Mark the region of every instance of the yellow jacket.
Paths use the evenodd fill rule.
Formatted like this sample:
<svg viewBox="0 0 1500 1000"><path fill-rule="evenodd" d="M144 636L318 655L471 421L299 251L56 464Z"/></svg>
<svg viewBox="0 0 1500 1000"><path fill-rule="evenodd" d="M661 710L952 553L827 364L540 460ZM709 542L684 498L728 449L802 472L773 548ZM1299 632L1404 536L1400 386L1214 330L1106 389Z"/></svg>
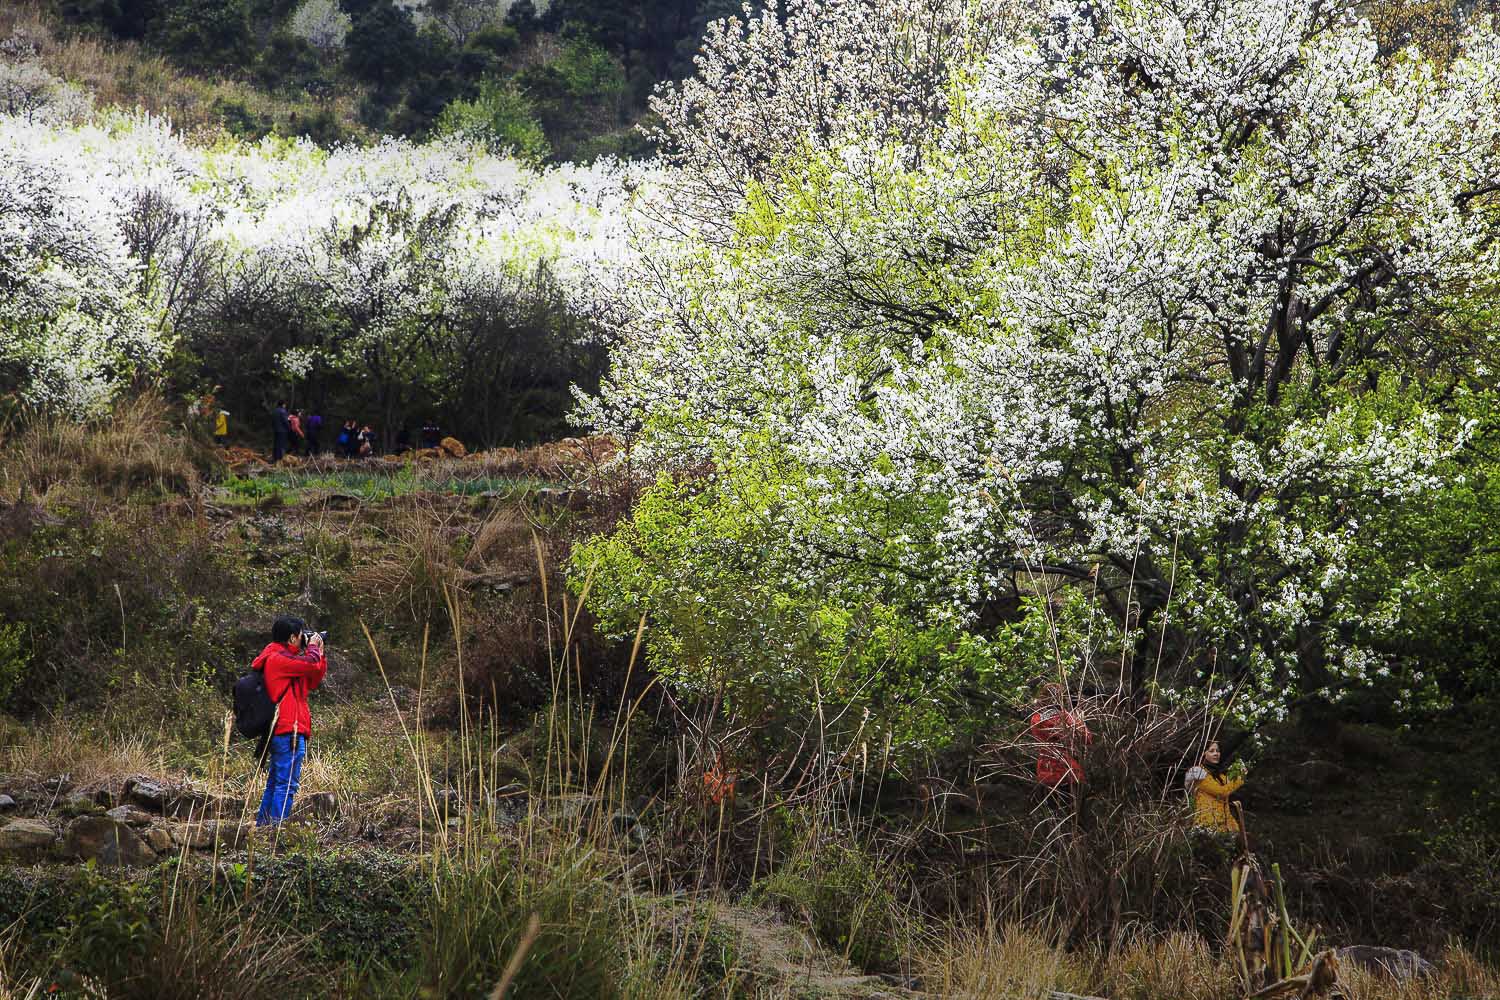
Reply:
<svg viewBox="0 0 1500 1000"><path fill-rule="evenodd" d="M1193 803L1195 825L1215 830L1237 833L1240 828L1237 820L1229 808L1229 796L1243 786L1244 779L1217 778L1200 765L1195 765L1188 770L1185 777L1185 787Z"/></svg>

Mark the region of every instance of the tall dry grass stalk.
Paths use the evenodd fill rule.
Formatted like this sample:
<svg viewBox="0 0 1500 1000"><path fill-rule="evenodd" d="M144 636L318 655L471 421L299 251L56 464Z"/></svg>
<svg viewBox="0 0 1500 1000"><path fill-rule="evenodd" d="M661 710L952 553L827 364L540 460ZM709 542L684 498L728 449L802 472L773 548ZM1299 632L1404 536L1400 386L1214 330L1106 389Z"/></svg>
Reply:
<svg viewBox="0 0 1500 1000"><path fill-rule="evenodd" d="M661 867L619 828L617 818L627 805L632 721L645 696L621 697L610 726L599 731L599 711L584 689L577 638L592 580L584 580L578 599L551 590L544 545L533 539L545 615L552 699L543 723L538 770L531 776L524 815L513 825L500 766L502 743L494 715L465 689L465 603L456 587L442 588L458 688L454 739L438 742L422 725L422 707L431 701L428 642L424 638L414 712L395 693L377 643L367 627L366 640L383 679L416 785L413 790L430 894L422 960L407 976L435 995L463 995L479 985L489 996L537 995L567 982L591 995L649 999L699 995L697 980L710 928L670 919L671 908L659 904L672 890ZM627 673L634 673L641 643L639 633ZM440 787L436 774L447 774L448 787Z"/></svg>
<svg viewBox="0 0 1500 1000"><path fill-rule="evenodd" d="M0 1000L35 1000L45 995L45 984L41 978L21 972L18 958L22 927L17 925L7 928L0 928Z"/></svg>

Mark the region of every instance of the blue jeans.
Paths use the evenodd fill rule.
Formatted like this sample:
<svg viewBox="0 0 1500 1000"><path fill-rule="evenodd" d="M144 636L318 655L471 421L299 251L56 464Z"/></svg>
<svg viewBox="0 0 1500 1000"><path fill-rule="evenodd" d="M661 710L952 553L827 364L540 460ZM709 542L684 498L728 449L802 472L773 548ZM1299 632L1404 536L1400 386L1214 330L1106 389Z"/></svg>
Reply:
<svg viewBox="0 0 1500 1000"><path fill-rule="evenodd" d="M256 818L257 826L279 823L291 813L295 795L299 787L301 771L307 748L307 735L282 734L272 737L269 743L267 784Z"/></svg>

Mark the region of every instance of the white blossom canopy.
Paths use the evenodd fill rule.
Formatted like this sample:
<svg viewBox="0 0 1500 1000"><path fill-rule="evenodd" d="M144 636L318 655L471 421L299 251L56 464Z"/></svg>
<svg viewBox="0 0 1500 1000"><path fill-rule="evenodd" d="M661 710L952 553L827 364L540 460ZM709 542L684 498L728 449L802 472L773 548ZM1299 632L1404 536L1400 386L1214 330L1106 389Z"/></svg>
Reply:
<svg viewBox="0 0 1500 1000"><path fill-rule="evenodd" d="M718 469L705 487L724 511L768 527L750 561L789 591L856 608L895 604L916 621L955 625L975 642L997 636L988 610L1008 594L1053 620L1057 604L1029 599L1071 579L1107 623L1074 654L1130 688L1205 698L1240 691L1235 709L1251 717L1280 714L1299 695L1344 691L1391 669L1369 644L1380 623L1351 599L1361 523L1373 512L1415 502L1440 484L1434 469L1464 444L1474 425L1461 400L1483 387L1493 343L1483 303L1500 277L1496 193L1500 178L1500 44L1487 26L1474 25L1449 65L1435 66L1414 49L1385 60L1353 8L1308 0L1110 0L1053 6L1028 27L978 42L962 27L985 12L947 3L940 14L835 3L815 25L808 5L715 33L695 79L658 103L677 161L692 166L664 202L694 219L645 255L634 325L606 387L582 412L600 427L639 438L638 456L668 467ZM880 58L897 38L904 52L939 52L921 78L944 81L900 115L881 104L899 78ZM1013 647L994 642L994 668L1003 675ZM697 572L711 577L722 547Z"/></svg>

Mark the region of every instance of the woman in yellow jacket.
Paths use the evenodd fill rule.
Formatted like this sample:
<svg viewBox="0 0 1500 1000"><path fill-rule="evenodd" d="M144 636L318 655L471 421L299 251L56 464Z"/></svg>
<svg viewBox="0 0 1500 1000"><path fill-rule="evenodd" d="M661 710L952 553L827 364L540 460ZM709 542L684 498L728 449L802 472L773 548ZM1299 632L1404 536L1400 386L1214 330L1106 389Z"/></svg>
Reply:
<svg viewBox="0 0 1500 1000"><path fill-rule="evenodd" d="M1198 764L1188 769L1185 776L1185 789L1194 809L1195 826L1223 832L1238 833L1240 829L1239 821L1229 809L1229 797L1244 784L1244 777L1229 777L1220 769L1221 755L1217 741L1207 744Z"/></svg>

